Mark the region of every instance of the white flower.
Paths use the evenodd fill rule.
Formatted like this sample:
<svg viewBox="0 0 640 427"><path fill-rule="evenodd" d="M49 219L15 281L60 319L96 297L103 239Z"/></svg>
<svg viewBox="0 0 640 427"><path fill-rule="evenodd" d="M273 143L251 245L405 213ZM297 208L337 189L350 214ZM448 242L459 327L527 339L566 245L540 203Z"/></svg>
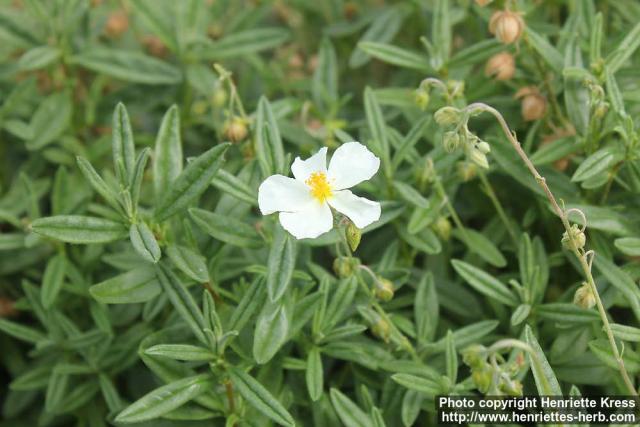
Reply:
<svg viewBox="0 0 640 427"><path fill-rule="evenodd" d="M334 152L327 170L326 163L327 147L304 161L297 157L291 167L295 179L280 175L271 175L260 186L258 192L259 207L263 215L279 212L279 221L286 230L298 239L317 237L333 228L333 217L330 207L345 215L359 228L363 228L380 218L381 208L379 203L357 196L347 189L371 178L378 170L381 161L363 145L358 142L350 142L342 145Z"/></svg>

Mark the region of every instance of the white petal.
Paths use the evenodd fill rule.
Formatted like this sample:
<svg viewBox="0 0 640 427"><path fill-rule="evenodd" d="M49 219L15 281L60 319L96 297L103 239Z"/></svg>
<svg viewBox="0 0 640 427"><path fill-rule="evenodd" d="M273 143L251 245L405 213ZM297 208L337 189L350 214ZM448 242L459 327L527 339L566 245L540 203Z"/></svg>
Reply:
<svg viewBox="0 0 640 427"><path fill-rule="evenodd" d="M326 160L327 148L323 146L317 153L303 161L300 157L296 157L291 167L292 173L296 179L302 182L306 181L312 173L319 172L326 172Z"/></svg>
<svg viewBox="0 0 640 427"><path fill-rule="evenodd" d="M277 211L296 212L301 210L310 202L314 200L307 186L296 180L282 175L272 175L262 182L258 190L258 201L260 210L264 216Z"/></svg>
<svg viewBox="0 0 640 427"><path fill-rule="evenodd" d="M280 222L284 229L298 239L309 238L315 238L331 230L333 226L333 217L329 206L325 203L321 203L314 199L309 203L306 204L303 210L294 213L286 212L280 213L279 218Z"/></svg>
<svg viewBox="0 0 640 427"><path fill-rule="evenodd" d="M349 142L340 146L333 155L329 164L328 175L334 189L339 190L352 187L363 181L367 180L374 176L378 170L380 163L379 157L377 157L363 145L358 142Z"/></svg>
<svg viewBox="0 0 640 427"><path fill-rule="evenodd" d="M332 198L328 199L328 203L339 212L345 215L359 228L363 228L379 219L381 214L381 207L379 203L354 195L350 190L343 190L334 193Z"/></svg>

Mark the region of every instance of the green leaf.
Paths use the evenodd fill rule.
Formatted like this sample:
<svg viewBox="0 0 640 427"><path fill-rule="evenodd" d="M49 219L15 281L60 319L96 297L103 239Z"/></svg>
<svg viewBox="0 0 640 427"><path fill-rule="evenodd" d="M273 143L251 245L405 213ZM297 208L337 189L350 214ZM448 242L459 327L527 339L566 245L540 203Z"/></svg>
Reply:
<svg viewBox="0 0 640 427"><path fill-rule="evenodd" d="M114 168L119 181L122 188L128 188L135 166L135 150L133 134L128 113L124 104L118 103L114 111L112 125L112 148Z"/></svg>
<svg viewBox="0 0 640 427"><path fill-rule="evenodd" d="M531 306L528 304L521 304L513 311L510 321L512 326L516 326L521 323L528 318L531 311Z"/></svg>
<svg viewBox="0 0 640 427"><path fill-rule="evenodd" d="M254 228L244 222L229 216L206 211L201 209L193 208L189 210L191 217L206 233L219 240L237 246L251 248L257 248L263 246L263 240Z"/></svg>
<svg viewBox="0 0 640 427"><path fill-rule="evenodd" d="M364 96L365 111L367 123L372 139L368 142L372 149L381 159L386 176L390 177L393 174L391 170L389 145L384 117L378 102L373 91L370 87L365 87Z"/></svg>
<svg viewBox="0 0 640 427"><path fill-rule="evenodd" d="M605 61L608 70L613 74L626 63L625 62L630 58L640 45L640 23L637 23L626 35L615 48L607 57Z"/></svg>
<svg viewBox="0 0 640 427"><path fill-rule="evenodd" d="M184 210L202 194L207 188L223 162L223 155L231 144L228 143L220 144L200 155L196 159L189 163L182 173L178 176L171 186L166 190L165 195L156 206L155 217L158 221L163 221Z"/></svg>
<svg viewBox="0 0 640 427"><path fill-rule="evenodd" d="M42 305L46 308L52 307L62 287L65 275L67 262L65 254L59 254L49 260L45 269L42 283L41 296Z"/></svg>
<svg viewBox="0 0 640 427"><path fill-rule="evenodd" d="M233 33L225 36L219 40L207 45L206 49L198 50L197 55L199 58L207 60L217 60L244 56L264 50L275 48L291 37L289 31L281 28L256 28Z"/></svg>
<svg viewBox="0 0 640 427"><path fill-rule="evenodd" d="M180 131L180 119L178 107L174 104L165 114L162 120L155 142L153 168L154 188L157 200L168 189L182 172L183 162L182 145Z"/></svg>
<svg viewBox="0 0 640 427"><path fill-rule="evenodd" d="M286 307L281 302L269 302L265 304L257 320L253 344L253 354L254 358L258 364L265 364L274 357L277 352L287 339L289 328L289 322L287 315Z"/></svg>
<svg viewBox="0 0 640 427"><path fill-rule="evenodd" d="M257 192L239 178L223 169L219 169L217 174L214 177L211 184L219 190L223 191L240 200L254 206L258 206L257 197Z"/></svg>
<svg viewBox="0 0 640 427"><path fill-rule="evenodd" d="M267 287L269 299L274 302L279 300L286 292L290 284L296 260L296 249L295 242L283 228L277 226L274 233L274 238L269 251L267 282Z"/></svg>
<svg viewBox="0 0 640 427"><path fill-rule="evenodd" d="M402 67L416 70L424 72L430 68L425 54L413 52L390 44L365 41L358 43L358 47L368 54L385 62Z"/></svg>
<svg viewBox="0 0 640 427"><path fill-rule="evenodd" d="M167 255L174 265L182 272L190 278L198 282L205 283L210 280L205 258L197 252L187 247L176 245L169 245L166 250Z"/></svg>
<svg viewBox="0 0 640 427"><path fill-rule="evenodd" d="M450 55L452 35L449 9L450 5L448 0L436 0L433 4L433 15L431 41L435 51L434 68L438 70L445 64L447 63Z"/></svg>
<svg viewBox="0 0 640 427"><path fill-rule="evenodd" d="M397 147L392 162L392 169L397 170L401 163L406 158L411 162L410 158L407 157L416 144L424 134L428 126L432 123L432 119L430 115L425 115L416 122Z"/></svg>
<svg viewBox="0 0 640 427"><path fill-rule="evenodd" d="M404 427L411 427L416 421L419 415L421 408L423 397L419 392L412 390L407 390L403 398L401 412L401 416Z"/></svg>
<svg viewBox="0 0 640 427"><path fill-rule="evenodd" d="M63 241L68 243L83 244L107 243L113 241L121 239L127 235L127 229L122 223L106 219L94 217L74 215L61 215L57 216L36 219L31 225L32 231L43 236Z"/></svg>
<svg viewBox="0 0 640 427"><path fill-rule="evenodd" d="M445 352L446 368L447 376L451 381L452 385L457 382L458 368L458 362L457 357L455 340L452 331L449 329L445 338L445 343L446 347Z"/></svg>
<svg viewBox="0 0 640 427"><path fill-rule="evenodd" d="M131 202L132 206L136 207L138 206L139 198L143 179L145 173L146 165L150 156L151 150L149 147L145 147L139 154L136 160L132 175L130 179L129 190L131 198Z"/></svg>
<svg viewBox="0 0 640 427"><path fill-rule="evenodd" d="M393 183L394 187L397 191L401 198L419 208L424 209L428 209L430 205L429 201L424 197L412 186L403 182L399 181L394 181Z"/></svg>
<svg viewBox="0 0 640 427"><path fill-rule="evenodd" d="M193 298L186 288L171 270L162 264L158 264L156 268L156 275L164 292L166 293L173 306L180 315L192 330L197 339L202 343L207 344L207 340L204 334L205 322L203 315Z"/></svg>
<svg viewBox="0 0 640 427"><path fill-rule="evenodd" d="M263 96L259 100L255 123L255 140L257 155L263 174L265 177L274 173L280 173L284 172L285 166L285 161L283 144L276 119L272 107L267 98Z"/></svg>
<svg viewBox="0 0 640 427"><path fill-rule="evenodd" d="M377 13L372 23L360 39L358 43L367 42L374 42L385 43L390 41L400 29L403 21L403 14L400 8L396 7L392 7L381 13ZM349 68L357 68L367 63L370 58L368 54L361 50L354 49L349 59Z"/></svg>
<svg viewBox="0 0 640 427"><path fill-rule="evenodd" d="M640 296L640 290L630 275L626 272L617 266L611 261L602 256L596 255L594 259L594 265L597 270L606 277L610 284L619 290L628 299L633 299L637 300Z"/></svg>
<svg viewBox="0 0 640 427"><path fill-rule="evenodd" d="M46 67L56 61L61 55L61 51L57 48L46 45L33 48L25 52L18 61L18 67L24 71L32 71Z"/></svg>
<svg viewBox="0 0 640 427"><path fill-rule="evenodd" d="M90 294L97 300L103 303L112 304L128 304L145 302L151 300L161 292L161 288L153 268L144 266L114 277L92 286L89 289Z"/></svg>
<svg viewBox="0 0 640 427"><path fill-rule="evenodd" d="M416 391L428 396L436 396L442 392L440 384L439 384L431 379L420 377L416 375L402 373L398 373L391 376L392 380L410 390Z"/></svg>
<svg viewBox="0 0 640 427"><path fill-rule="evenodd" d="M0 331L20 340L32 343L36 343L42 341L46 339L45 335L41 332L33 328L1 318L0 319Z"/></svg>
<svg viewBox="0 0 640 427"><path fill-rule="evenodd" d="M295 422L290 413L283 407L281 403L272 396L267 389L263 386L255 379L238 368L233 367L228 370L229 374L234 386L245 400L263 414L274 421L284 426L294 426Z"/></svg>
<svg viewBox="0 0 640 427"><path fill-rule="evenodd" d="M414 315L416 332L417 338L419 343L423 343L431 340L436 330L438 322L439 314L438 293L437 293L432 273L426 273L421 279L417 286L414 303Z"/></svg>
<svg viewBox="0 0 640 427"><path fill-rule="evenodd" d="M625 110L623 97L619 87L616 79L612 71L608 67L605 71L605 75L607 94L610 101L613 109L617 114L624 115L626 114Z"/></svg>
<svg viewBox="0 0 640 427"><path fill-rule="evenodd" d="M599 360L611 369L618 370L619 366L617 359L613 354L608 340L604 339L599 339L589 342L588 344L591 351ZM623 361L626 368L630 375L632 375L640 371L640 356L629 346L622 355Z"/></svg>
<svg viewBox="0 0 640 427"><path fill-rule="evenodd" d="M545 395L562 396L562 392L556 376L539 344L529 325L525 325L525 339L533 351L533 355L527 352L527 355L535 381L537 389L540 395Z"/></svg>
<svg viewBox="0 0 640 427"><path fill-rule="evenodd" d="M135 83L154 85L170 85L179 83L182 79L182 75L179 69L164 61L143 54L138 52L101 47L92 46L89 50L71 57L70 62L98 73L103 73L118 79Z"/></svg>
<svg viewBox="0 0 640 427"><path fill-rule="evenodd" d="M594 310L585 309L569 303L548 303L546 304L541 304L535 308L535 312L540 318L555 321L560 323L579 324L587 324L599 321L600 318L598 313Z"/></svg>
<svg viewBox="0 0 640 427"><path fill-rule="evenodd" d="M122 211L121 207L118 201L118 195L107 184L95 170L89 161L82 157L78 156L76 159L79 167L82 173L91 186L96 191L115 209L120 212Z"/></svg>
<svg viewBox="0 0 640 427"><path fill-rule="evenodd" d="M153 233L144 221L139 222L131 225L129 232L130 240L136 252L142 256L142 258L152 263L157 263L161 257L161 251Z"/></svg>
<svg viewBox="0 0 640 427"><path fill-rule="evenodd" d="M320 351L318 347L312 347L307 357L306 370L305 376L307 388L310 397L313 402L317 401L322 397L323 387L323 377L324 379L322 360Z"/></svg>
<svg viewBox="0 0 640 427"><path fill-rule="evenodd" d="M187 361L212 361L217 356L212 352L205 348L197 346L184 344L160 344L147 348L144 352L149 355L165 357L176 360Z"/></svg>
<svg viewBox="0 0 640 427"><path fill-rule="evenodd" d="M483 234L472 229L458 230L457 229L453 231L453 235L464 243L470 251L480 256L483 260L496 267L505 267L508 263L498 248Z"/></svg>
<svg viewBox="0 0 640 427"><path fill-rule="evenodd" d="M621 324L612 323L610 326L613 333L615 337L625 341L632 342L640 342L640 328L630 326Z"/></svg>
<svg viewBox="0 0 640 427"><path fill-rule="evenodd" d="M27 141L26 146L28 150L38 150L53 142L63 135L67 128L70 122L72 113L72 107L70 98L68 94L64 92L60 92L50 95L40 102L38 107L33 115L29 126L31 130L31 138Z"/></svg>
<svg viewBox="0 0 640 427"><path fill-rule="evenodd" d="M323 101L329 103L330 105L338 100L338 66L336 53L330 38L326 37L321 41L318 57L318 65L314 72L312 84L312 90L315 102L319 105L323 105Z"/></svg>
<svg viewBox="0 0 640 427"><path fill-rule="evenodd" d="M158 0L137 0L131 4L136 13L136 17L140 17L149 29L162 40L165 45L174 52L177 50L177 44L176 35L174 27L175 19L173 8L158 7Z"/></svg>
<svg viewBox="0 0 640 427"><path fill-rule="evenodd" d="M211 389L215 384L211 375L207 373L184 378L158 388L150 392L138 400L118 414L115 420L118 423L134 423L156 419L181 406L189 401Z"/></svg>
<svg viewBox="0 0 640 427"><path fill-rule="evenodd" d="M525 31L525 37L527 37L531 45L547 64L560 76L564 67L564 61L562 56L558 50L554 47L544 38L532 29L530 26L526 26Z"/></svg>
<svg viewBox="0 0 640 427"><path fill-rule="evenodd" d="M370 427L372 424L371 418L359 407L350 399L336 388L331 388L330 393L330 399L335 410L343 424L347 427Z"/></svg>
<svg viewBox="0 0 640 427"><path fill-rule="evenodd" d="M619 238L614 241L614 245L624 254L630 256L640 256L640 238L636 237L622 237L624 238Z"/></svg>
<svg viewBox="0 0 640 427"><path fill-rule="evenodd" d="M479 292L503 304L514 307L519 304L518 299L514 293L505 285L493 276L478 268L463 261L455 259L451 261L453 266L457 273L475 289Z"/></svg>

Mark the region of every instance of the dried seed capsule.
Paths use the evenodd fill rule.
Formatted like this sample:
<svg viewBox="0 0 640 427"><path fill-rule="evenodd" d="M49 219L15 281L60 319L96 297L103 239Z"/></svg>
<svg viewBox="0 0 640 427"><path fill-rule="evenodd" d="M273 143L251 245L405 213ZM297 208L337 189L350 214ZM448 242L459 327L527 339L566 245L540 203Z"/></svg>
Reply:
<svg viewBox="0 0 640 427"><path fill-rule="evenodd" d="M510 44L516 42L521 36L523 32L525 24L520 13L513 12L508 10L501 11L496 11L492 16L489 23L489 31L495 35L496 39L505 44Z"/></svg>
<svg viewBox="0 0 640 427"><path fill-rule="evenodd" d="M540 119L545 115L547 108L547 102L544 96L540 94L539 90L534 86L527 86L518 90L514 96L517 99L521 99L521 112L522 116L525 121L532 121Z"/></svg>
<svg viewBox="0 0 640 427"><path fill-rule="evenodd" d="M595 296L592 291L591 287L584 281L581 286L575 291L573 302L578 306L587 309L594 307L596 303Z"/></svg>
<svg viewBox="0 0 640 427"><path fill-rule="evenodd" d="M225 122L223 130L225 137L230 141L235 143L243 141L246 137L248 133L247 125L245 120L239 117L233 117Z"/></svg>
<svg viewBox="0 0 640 427"><path fill-rule="evenodd" d="M120 36L127 31L129 26L129 22L127 14L123 10L119 10L112 13L108 18L104 30L107 36L111 38L116 38Z"/></svg>
<svg viewBox="0 0 640 427"><path fill-rule="evenodd" d="M485 66L485 75L488 77L493 77L497 80L509 80L515 75L515 59L509 52L501 52L490 57Z"/></svg>
<svg viewBox="0 0 640 427"><path fill-rule="evenodd" d="M571 250L575 250L583 248L586 242L586 237L584 233L577 224L573 224L570 229L570 234L565 231L562 237L561 242L564 248Z"/></svg>

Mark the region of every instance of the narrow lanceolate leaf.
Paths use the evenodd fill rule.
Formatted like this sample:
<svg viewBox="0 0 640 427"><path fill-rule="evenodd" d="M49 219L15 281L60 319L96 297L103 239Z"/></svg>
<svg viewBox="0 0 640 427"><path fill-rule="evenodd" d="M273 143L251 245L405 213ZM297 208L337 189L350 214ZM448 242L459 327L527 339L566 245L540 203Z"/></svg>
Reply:
<svg viewBox="0 0 640 427"><path fill-rule="evenodd" d="M36 343L45 339L45 335L41 332L33 328L1 318L0 319L0 331L12 336L17 339L32 343Z"/></svg>
<svg viewBox="0 0 640 427"><path fill-rule="evenodd" d="M155 210L155 216L158 221L163 221L184 210L188 205L196 200L207 188L221 165L223 161L223 154L231 144L225 143L217 146L209 150L192 161L176 179L172 185L166 191L165 195L160 201Z"/></svg>
<svg viewBox="0 0 640 427"><path fill-rule="evenodd" d="M156 273L163 290L168 296L172 304L176 310L190 327L195 335L202 343L207 344L206 338L203 332L205 325L204 317L198 306L191 295L183 284L179 280L175 274L168 268L162 264L158 264L159 267L156 267Z"/></svg>
<svg viewBox="0 0 640 427"><path fill-rule="evenodd" d="M173 263L179 270L192 279L202 283L210 281L205 258L197 252L187 247L176 245L171 245L167 247L166 253Z"/></svg>
<svg viewBox="0 0 640 427"><path fill-rule="evenodd" d="M264 364L271 360L286 340L289 332L289 321L287 316L286 307L280 302L269 302L263 308L257 320L254 336L253 349L253 355L255 360L260 364Z"/></svg>
<svg viewBox="0 0 640 427"><path fill-rule="evenodd" d="M247 184L239 178L223 169L219 169L211 184L219 190L223 191L240 200L255 206L257 206L257 192L254 190Z"/></svg>
<svg viewBox="0 0 640 427"><path fill-rule="evenodd" d="M183 405L198 396L210 390L215 384L215 382L210 374L201 374L181 379L156 389L150 392L135 402L120 413L115 420L118 423L135 423L155 419L161 417L165 414Z"/></svg>
<svg viewBox="0 0 640 427"><path fill-rule="evenodd" d="M151 347L145 350L145 353L149 355L166 357L172 359L184 361L204 361L213 360L216 356L214 353L207 349L202 347L192 345L180 344L160 344Z"/></svg>
<svg viewBox="0 0 640 427"><path fill-rule="evenodd" d="M322 395L323 387L323 370L322 361L319 348L314 346L309 352L307 358L306 371L306 375L305 375L308 393L312 401L318 401Z"/></svg>
<svg viewBox="0 0 640 427"><path fill-rule="evenodd" d="M368 427L372 425L371 418L348 397L337 389L333 388L330 391L330 397L333 406L340 419L346 427Z"/></svg>
<svg viewBox="0 0 640 427"><path fill-rule="evenodd" d="M280 173L284 172L285 163L284 150L282 140L272 107L267 98L262 96L258 104L255 126L257 154L264 176L274 173Z"/></svg>
<svg viewBox="0 0 640 427"><path fill-rule="evenodd" d="M527 357L531 366L537 388L540 395L545 395L562 396L562 392L557 379L547 359L529 325L525 326L525 338L532 350L532 354L527 353Z"/></svg>
<svg viewBox="0 0 640 427"><path fill-rule="evenodd" d="M32 231L43 236L55 239L69 243L84 244L105 243L121 239L127 235L127 229L122 223L111 220L95 217L72 215L62 215L37 219L31 225Z"/></svg>
<svg viewBox="0 0 640 427"><path fill-rule="evenodd" d="M113 162L116 174L120 183L123 188L127 188L134 171L135 161L135 150L133 134L128 113L124 104L120 103L116 107L113 115L112 132L112 146Z"/></svg>
<svg viewBox="0 0 640 427"><path fill-rule="evenodd" d="M38 107L34 113L29 125L30 131L30 137L26 144L27 149L32 150L38 150L50 144L63 135L69 125L72 113L72 103L69 94L64 92L58 92L49 96L39 103Z"/></svg>
<svg viewBox="0 0 640 427"><path fill-rule="evenodd" d="M42 305L46 308L51 307L54 303L60 290L61 290L65 275L67 261L65 254L59 254L50 259L45 270L42 283L41 296Z"/></svg>
<svg viewBox="0 0 640 427"><path fill-rule="evenodd" d="M202 209L194 208L189 210L191 218L208 234L217 239L235 246L254 248L262 247L263 240L254 228L244 222L229 216L206 211Z"/></svg>
<svg viewBox="0 0 640 427"><path fill-rule="evenodd" d="M399 384L407 388L424 394L428 396L436 396L442 392L440 385L431 379L409 374L400 373L392 375L392 379Z"/></svg>
<svg viewBox="0 0 640 427"><path fill-rule="evenodd" d="M429 69L429 63L425 54L423 54L407 50L390 44L373 42L359 42L358 47L370 55L385 62L402 67L422 71Z"/></svg>
<svg viewBox="0 0 640 427"><path fill-rule="evenodd" d="M636 237L623 237L615 240L614 244L620 251L626 255L633 256L640 256L640 238Z"/></svg>
<svg viewBox="0 0 640 427"><path fill-rule="evenodd" d="M183 161L182 146L180 132L180 126L179 111L177 106L173 105L165 114L156 138L155 144L153 164L153 173L155 194L158 200L182 172Z"/></svg>
<svg viewBox="0 0 640 427"><path fill-rule="evenodd" d="M76 159L79 167L82 173L93 189L101 195L111 206L120 211L121 208L118 202L118 196L107 184L93 167L89 161L82 157L78 156Z"/></svg>
<svg viewBox="0 0 640 427"><path fill-rule="evenodd" d="M483 260L496 267L503 267L508 263L502 254L492 241L483 234L477 231L470 229L465 229L464 232L456 229L453 233L454 237L462 241L468 248L472 252L480 256Z"/></svg>
<svg viewBox="0 0 640 427"><path fill-rule="evenodd" d="M451 330L449 330L446 336L445 341L446 348L445 353L446 365L446 369L447 375L454 385L457 381L458 365L456 349L455 340L453 334Z"/></svg>
<svg viewBox="0 0 640 427"><path fill-rule="evenodd" d="M452 264L457 273L475 289L486 296L504 304L510 306L516 306L520 303L514 292L496 278L482 270L461 260L452 260Z"/></svg>
<svg viewBox="0 0 640 427"><path fill-rule="evenodd" d="M162 291L153 268L145 266L114 277L90 287L89 292L98 301L109 304L126 304L146 302L152 299Z"/></svg>
<svg viewBox="0 0 640 427"><path fill-rule="evenodd" d="M630 342L640 342L640 328L638 328L626 325L614 323L610 325L613 333L616 337L622 340Z"/></svg>
<svg viewBox="0 0 640 427"><path fill-rule="evenodd" d="M266 416L281 425L286 426L295 426L295 421L291 415L277 399L270 394L270 392L255 379L240 369L234 367L229 370L229 374L233 385L244 399L251 405Z"/></svg>
<svg viewBox="0 0 640 427"><path fill-rule="evenodd" d="M138 205L139 197L146 167L148 161L150 156L151 150L149 147L145 147L139 154L136 159L134 168L133 173L130 179L129 191L131 198L131 203L134 207Z"/></svg>
<svg viewBox="0 0 640 427"><path fill-rule="evenodd" d="M136 251L146 260L153 263L157 263L161 257L161 251L153 233L144 221L139 222L131 225L129 233L131 243Z"/></svg>
<svg viewBox="0 0 640 427"><path fill-rule="evenodd" d="M525 28L525 37L527 37L532 46L537 52L551 67L556 73L560 75L564 66L564 61L562 56L558 50L554 47L543 37L528 26Z"/></svg>
<svg viewBox="0 0 640 427"><path fill-rule="evenodd" d="M372 89L367 87L364 93L364 99L366 119L371 135L370 145L376 155L381 157L386 176L391 176L390 163L390 153L385 121L379 104Z"/></svg>
<svg viewBox="0 0 640 427"><path fill-rule="evenodd" d="M296 252L295 241L281 227L277 227L275 232L273 241L269 252L267 282L268 295L271 301L278 301L285 293L291 281L296 259Z"/></svg>
<svg viewBox="0 0 640 427"><path fill-rule="evenodd" d="M606 60L606 64L611 73L614 73L630 58L640 45L640 22L634 26L634 27L607 57Z"/></svg>
<svg viewBox="0 0 640 427"><path fill-rule="evenodd" d="M256 28L230 34L215 42L201 51L196 52L201 59L212 59L219 60L225 58L244 56L249 54L276 47L281 44L289 38L290 34L289 32L280 28Z"/></svg>

